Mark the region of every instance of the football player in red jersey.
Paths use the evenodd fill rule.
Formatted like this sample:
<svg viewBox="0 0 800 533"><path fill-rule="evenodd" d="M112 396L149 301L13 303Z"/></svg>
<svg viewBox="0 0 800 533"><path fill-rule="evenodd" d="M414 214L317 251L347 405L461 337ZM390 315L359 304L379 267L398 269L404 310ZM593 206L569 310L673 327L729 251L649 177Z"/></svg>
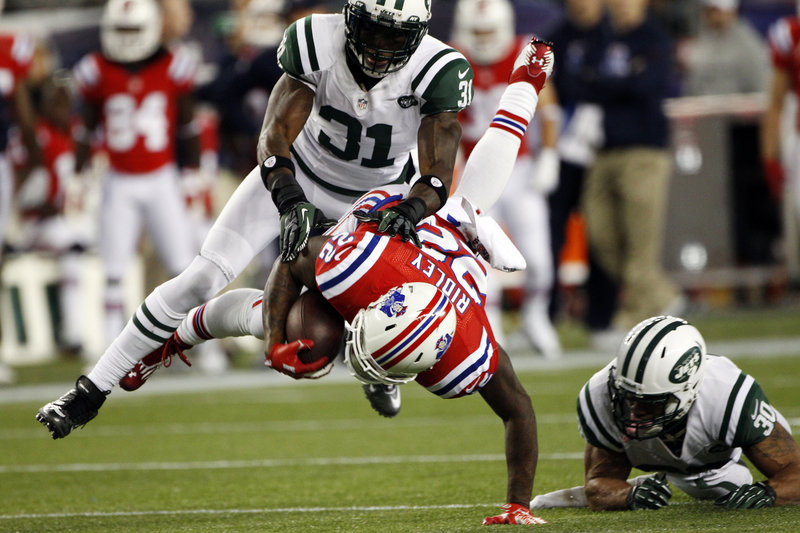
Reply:
<svg viewBox="0 0 800 533"><path fill-rule="evenodd" d="M320 377L333 363L328 357L305 365L297 355L310 341L285 342L285 318L303 285L321 292L351 324L345 363L363 384L399 384L413 379L441 398L455 398L478 392L504 422L508 473L506 502L501 513L485 519L483 524L529 524L546 523L528 510L538 456L536 421L530 399L514 372L507 354L497 345L485 313L486 269L477 257L478 253L497 269L524 269L525 261L494 220L480 215L471 198L479 198L490 207L506 184L526 128L533 115L540 90L552 70L552 56L548 44L533 40L519 55L493 121L467 161L460 186L439 212L426 218L404 235L387 235L382 211L405 200L409 190L402 185L388 185L369 192L353 205L345 217L324 235L310 238L306 249L290 262L276 261L265 291L243 289L230 291L191 311L165 345L145 357L148 368L181 354L183 349L213 337L252 335L265 338L266 364L293 377ZM53 438L63 438L74 428L94 418L107 396L87 376L81 376L71 392L40 409L37 419L49 429ZM413 359L400 361L391 351L380 357L373 332L382 308L401 304L403 299L409 310L388 316L389 320L399 319L393 331L412 331L418 345L427 347ZM410 304L420 304L407 290L408 285L423 286L434 294L426 301L454 321ZM119 382L127 389L138 388L148 376L136 371ZM439 327L413 326L420 315L451 324ZM380 304L390 297L393 305Z"/></svg>
<svg viewBox="0 0 800 533"><path fill-rule="evenodd" d="M786 172L790 175L790 179L793 185L794 197L791 201L796 212L800 203L800 147L797 135L786 146L782 147L781 132L782 117L786 95L791 92L800 97L800 57L797 52L800 45L800 16L794 15L779 19L768 30L768 40L772 61L772 77L768 97L767 109L762 119L761 132L761 153L764 175L771 194L776 201L782 200ZM800 130L800 112L794 119L795 128ZM782 148L786 151L787 157L781 157ZM800 13L800 1L797 9ZM788 166L784 170L784 162Z"/></svg>
<svg viewBox="0 0 800 533"><path fill-rule="evenodd" d="M40 168L42 160L34 129L34 112L28 87L25 82L33 57L36 42L30 36L24 35L0 34L0 256L1 256L6 223L11 207L11 200L15 186L13 173L6 155L9 131L13 124L18 128L23 145L28 153L28 165L20 174L23 182L32 169ZM12 369L0 361L0 384L14 382L14 376Z"/></svg>
<svg viewBox="0 0 800 533"><path fill-rule="evenodd" d="M189 164L197 168L199 161L199 141L191 94L198 65L197 55L178 47L173 51L162 46L161 12L157 0L110 0L105 7L101 22L101 51L88 54L73 69L83 105L84 128L77 134L76 163L78 172L87 165L91 135L101 129L109 166L102 202L99 247L105 270L106 284L105 302L107 339L110 343L123 328L126 319L121 282L135 255L141 229L146 228L168 272L177 275L191 262L196 252L186 208L180 188L176 163L176 143L181 142Z"/></svg>
<svg viewBox="0 0 800 533"><path fill-rule="evenodd" d="M543 107L540 102L536 120L538 128L532 128L521 144L512 176L505 190L490 214L502 222L528 263L523 284L524 298L521 310L520 331L536 352L549 359L559 358L562 351L559 339L548 314L549 296L554 276L550 247L547 195L558 182L559 158L555 147L560 125L556 106ZM456 5L452 43L468 58L474 69L474 103L458 115L463 127L461 147L464 157L468 157L492 118L500 98L507 84L507 73L531 36L516 36L514 7L509 0L460 0ZM498 279L490 275L487 313L492 321L499 341L504 341L500 326L501 289ZM532 148L534 143L538 146L534 155Z"/></svg>
<svg viewBox="0 0 800 533"><path fill-rule="evenodd" d="M62 355L73 356L81 355L83 347L83 288L81 282L85 251L89 242L89 237L65 216L68 201L68 185L74 174L75 161L72 134L72 94L71 77L67 71L59 70L50 74L41 82L37 102L36 136L42 153L43 166L31 172L15 196L15 207L20 215L20 230L14 238L9 238L12 248L21 252L38 251L53 254L58 259L59 277L58 281L60 313L59 328L57 336L59 350ZM28 151L22 148L20 136L15 134L10 140L11 145L10 154L16 171L21 172L28 167Z"/></svg>

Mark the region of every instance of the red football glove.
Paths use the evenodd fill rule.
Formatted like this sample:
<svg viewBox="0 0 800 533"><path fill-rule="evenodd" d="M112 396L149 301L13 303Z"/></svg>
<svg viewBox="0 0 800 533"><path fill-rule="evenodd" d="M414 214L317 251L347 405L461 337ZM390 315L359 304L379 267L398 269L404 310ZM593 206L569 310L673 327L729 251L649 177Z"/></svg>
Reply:
<svg viewBox="0 0 800 533"><path fill-rule="evenodd" d="M509 80L509 84L522 81L529 83L533 86L538 94L553 71L554 59L552 48L552 43L539 40L534 37L522 50L515 61Z"/></svg>
<svg viewBox="0 0 800 533"><path fill-rule="evenodd" d="M785 178L783 167L779 160L775 158L764 159L763 166L763 173L771 195L776 201L780 201L782 197L783 185Z"/></svg>
<svg viewBox="0 0 800 533"><path fill-rule="evenodd" d="M295 379L303 378L323 368L329 361L329 357L324 357L312 363L303 363L298 357L299 352L313 348L315 341L308 339L302 339L286 344L274 344L266 358L265 365L270 367Z"/></svg>
<svg viewBox="0 0 800 533"><path fill-rule="evenodd" d="M488 517L483 520L483 525L504 524L520 525L529 524L547 524L548 522L541 518L534 516L527 507L517 504L509 503L500 507L506 511L500 515Z"/></svg>

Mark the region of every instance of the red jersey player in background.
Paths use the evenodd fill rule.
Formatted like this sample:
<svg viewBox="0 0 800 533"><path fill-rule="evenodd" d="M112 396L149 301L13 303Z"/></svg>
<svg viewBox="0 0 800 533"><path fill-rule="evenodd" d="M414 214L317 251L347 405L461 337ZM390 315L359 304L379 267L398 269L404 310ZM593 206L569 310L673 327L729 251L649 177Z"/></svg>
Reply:
<svg viewBox="0 0 800 533"><path fill-rule="evenodd" d="M560 341L548 315L549 295L554 276L550 249L549 220L546 196L557 183L559 163L555 148L559 126L552 113L540 107L535 119L539 122L538 154L531 154L531 137L536 135L535 128L529 130L529 135L523 139L512 175L504 192L491 211L492 216L502 222L527 261L520 323L522 336L538 353L548 358L559 358L562 352ZM461 0L456 4L453 43L467 58L474 68L473 104L458 115L463 127L461 146L464 157L468 157L494 116L500 98L507 85L507 74L521 50L531 37L516 36L514 7L509 0ZM504 343L500 319L501 295L500 279L493 274L490 278L486 309L499 340ZM498 123L517 133L512 122L503 122L501 118Z"/></svg>
<svg viewBox="0 0 800 533"><path fill-rule="evenodd" d="M30 173L15 197L15 206L20 216L20 230L14 239L9 239L13 250L22 252L37 251L55 254L58 259L59 275L59 325L56 337L61 355L74 356L83 354L83 288L81 283L85 253L89 243L89 237L67 218L65 211L70 183L74 176L75 160L72 133L72 90L70 73L62 70L53 72L40 83L37 101L36 138L42 153L43 166ZM19 134L14 134L10 140L10 152L16 172L22 172L28 165L28 152L24 149Z"/></svg>
<svg viewBox="0 0 800 533"><path fill-rule="evenodd" d="M91 134L101 129L109 168L104 187L100 218L99 250L104 264L106 281L105 305L107 342L111 342L123 328L126 320L121 282L135 255L141 229L146 229L170 276L180 273L192 260L197 249L179 184L179 175L176 163L176 141L182 141L188 165L197 167L199 160L199 144L191 94L198 65L196 55L180 48L171 51L162 46L161 13L157 0L108 0L101 21L101 51L88 54L75 66L75 77L84 105L83 117L85 129L77 136L76 163L79 171L87 164Z"/></svg>
<svg viewBox="0 0 800 533"><path fill-rule="evenodd" d="M785 173L789 174L789 189L794 194L790 201L796 217L800 217L800 134L800 111L794 119L795 135L782 147L781 130L782 116L786 95L793 92L796 97L800 97L800 18L796 16L790 16L779 19L768 30L768 42L772 59L772 77L768 97L767 109L762 119L761 132L761 152L764 174L771 193L776 202L782 202L785 180ZM800 1L798 1L798 12L800 12ZM781 155L781 148L786 152ZM784 162L787 168L784 173Z"/></svg>
<svg viewBox="0 0 800 533"><path fill-rule="evenodd" d="M0 34L0 262L2 258L2 248L15 182L14 174L6 155L9 131L12 125L16 125L23 143L29 155L28 166L19 175L20 181L24 181L32 169L41 167L41 153L37 145L34 127L34 113L28 88L25 81L30 67L36 43L30 36L22 35ZM0 360L0 384L12 383L16 377L11 369Z"/></svg>
<svg viewBox="0 0 800 533"><path fill-rule="evenodd" d="M308 339L285 343L285 318L303 286L320 291L349 323L345 363L356 378L366 384L398 384L413 380L441 398L457 398L477 392L503 421L508 469L506 502L501 513L485 519L483 524L526 524L547 523L528 509L538 457L537 427L531 400L515 373L506 352L497 344L485 311L486 271L477 254L497 268L512 270L525 267L525 260L493 219L479 214L472 199L479 197L490 207L507 183L525 130L532 117L541 89L552 70L553 57L548 44L533 40L518 56L494 120L511 118L520 135L497 122L484 134L467 162L460 185L453 195L437 213L424 219L407 235L389 236L382 227L384 209L403 200L408 193L402 185L388 185L369 192L325 235L311 237L305 250L290 262L276 261L264 292L254 289L233 289L192 310L166 344L146 357L166 359L210 338L250 335L264 338L268 365L295 378L322 376L332 366L335 354L305 365L297 354L314 343ZM57 439L67 436L72 429L93 419L107 396L83 375L70 392L39 410L37 418ZM124 375L119 383L129 389L138 388L147 377L133 372L139 381L132 388ZM413 348L413 356L396 355L397 342Z"/></svg>

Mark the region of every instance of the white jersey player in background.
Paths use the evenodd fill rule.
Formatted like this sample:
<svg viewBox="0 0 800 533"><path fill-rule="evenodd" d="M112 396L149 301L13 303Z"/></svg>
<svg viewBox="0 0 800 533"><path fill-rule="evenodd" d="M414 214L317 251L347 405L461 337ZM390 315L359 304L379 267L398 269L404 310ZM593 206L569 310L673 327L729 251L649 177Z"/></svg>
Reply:
<svg viewBox="0 0 800 533"><path fill-rule="evenodd" d="M557 184L559 168L558 154L555 148L559 129L559 121L554 119L554 114L540 105L536 120L538 128L533 128L523 140L513 173L505 190L490 214L504 225L527 261L523 289L524 293L520 321L522 334L538 353L548 358L558 358L562 352L559 339L548 314L550 291L554 277L550 245L549 218L546 196ZM506 74L529 37L515 35L515 12L510 0L460 0L456 5L453 42L472 64L475 71L473 105L460 115L463 128L461 146L466 158L490 123L506 85ZM486 309L498 341L506 346L501 325L501 288L497 275L490 275ZM537 137L538 153L534 156L531 152L532 136ZM506 125L514 133L513 125Z"/></svg>
<svg viewBox="0 0 800 533"><path fill-rule="evenodd" d="M105 395L146 356L167 341L189 311L211 299L236 278L263 248L279 236L282 259L291 260L303 249L312 230L321 230L326 216L340 216L365 192L380 185L413 181L406 201L382 212L380 231L410 239L416 221L438 210L448 196L461 130L456 113L472 102L472 69L462 54L427 34L430 0L349 0L342 14L315 14L294 22L285 33L278 60L285 73L272 91L257 152L261 165L248 174L226 204L193 262L181 274L154 289L88 375L80 379L76 391L42 408L40 416L44 421L60 418L87 396ZM401 407L397 387L366 387L371 403L384 416L395 416ZM419 163L415 164L411 156L416 149Z"/></svg>
<svg viewBox="0 0 800 533"><path fill-rule="evenodd" d="M580 431L587 443L585 451L585 485L535 496L530 508L571 507L590 507L595 510L656 509L667 505L672 493L667 481L696 499L716 499L716 504L730 508L751 508L800 503L800 451L786 419L771 405L758 383L725 357L707 354L704 340L699 331L681 318L660 315L641 322L627 334L614 359L587 382L578 395L578 417ZM766 480L754 483L751 471L742 459L743 453ZM627 480L633 467L656 474Z"/></svg>

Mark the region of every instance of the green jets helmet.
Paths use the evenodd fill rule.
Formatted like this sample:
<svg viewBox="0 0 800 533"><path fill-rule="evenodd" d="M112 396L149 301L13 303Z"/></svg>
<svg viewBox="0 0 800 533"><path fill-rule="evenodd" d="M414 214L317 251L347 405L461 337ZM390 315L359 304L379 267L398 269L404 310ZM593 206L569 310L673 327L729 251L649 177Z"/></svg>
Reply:
<svg viewBox="0 0 800 533"><path fill-rule="evenodd" d="M344 8L347 50L358 63L365 74L374 78L381 78L404 67L427 33L430 16L430 0L349 0Z"/></svg>
<svg viewBox="0 0 800 533"><path fill-rule="evenodd" d="M620 430L627 436L634 439L645 439L659 436L673 428L686 416L698 394L705 369L707 356L705 342L698 330L683 319L669 316L656 316L643 321L637 325L628 333L618 349L615 362L610 371L609 386L615 421Z"/></svg>

